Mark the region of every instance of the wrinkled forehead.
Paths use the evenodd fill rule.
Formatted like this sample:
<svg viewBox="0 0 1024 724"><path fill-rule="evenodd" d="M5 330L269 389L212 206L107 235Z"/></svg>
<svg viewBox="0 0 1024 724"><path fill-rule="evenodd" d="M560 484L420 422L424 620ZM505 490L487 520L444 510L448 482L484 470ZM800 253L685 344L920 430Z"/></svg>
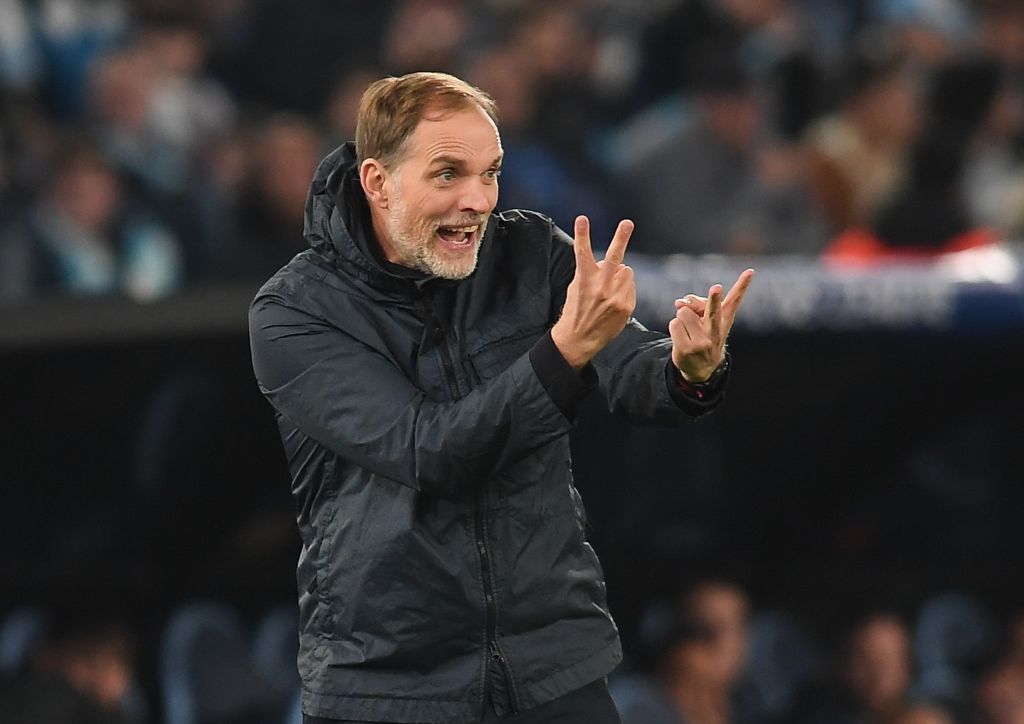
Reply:
<svg viewBox="0 0 1024 724"><path fill-rule="evenodd" d="M482 108L474 104L458 109L447 109L427 106L416 127L403 146L402 161L414 159L423 163L429 163L439 156L457 156L469 162L484 162L488 165L501 158L502 152L500 134L494 122Z"/></svg>

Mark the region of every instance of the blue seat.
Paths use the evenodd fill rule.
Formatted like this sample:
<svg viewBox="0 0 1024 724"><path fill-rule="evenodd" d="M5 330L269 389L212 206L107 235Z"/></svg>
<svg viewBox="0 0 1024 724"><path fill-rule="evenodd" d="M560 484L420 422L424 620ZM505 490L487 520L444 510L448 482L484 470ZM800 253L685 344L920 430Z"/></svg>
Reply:
<svg viewBox="0 0 1024 724"><path fill-rule="evenodd" d="M747 665L740 691L746 710L756 713L758 719L773 721L786 720L804 689L816 680L823 668L823 655L817 644L791 616L781 611L764 611L751 618L748 629Z"/></svg>
<svg viewBox="0 0 1024 724"><path fill-rule="evenodd" d="M258 622L254 636L252 649L256 670L262 679L267 703L274 711L286 712L301 686L296 662L298 651L298 611L295 605L275 607L267 611Z"/></svg>
<svg viewBox="0 0 1024 724"><path fill-rule="evenodd" d="M196 602L184 606L175 613L168 623L162 644L160 674L164 697L164 720L166 724L200 724L213 721L239 721L251 715L253 722L266 707L262 682L254 664L245 627L235 611L221 604L208 602Z"/></svg>
<svg viewBox="0 0 1024 724"><path fill-rule="evenodd" d="M0 676L14 676L24 667L33 648L45 635L47 627L47 616L39 610L31 607L22 607L14 610L7 614L0 624Z"/></svg>
<svg viewBox="0 0 1024 724"><path fill-rule="evenodd" d="M965 702L970 694L970 681L967 671L986 656L995 644L997 628L990 614L977 600L966 594L958 592L947 592L933 597L924 603L919 613L913 633L913 646L918 675L913 688L914 696L953 702Z"/></svg>

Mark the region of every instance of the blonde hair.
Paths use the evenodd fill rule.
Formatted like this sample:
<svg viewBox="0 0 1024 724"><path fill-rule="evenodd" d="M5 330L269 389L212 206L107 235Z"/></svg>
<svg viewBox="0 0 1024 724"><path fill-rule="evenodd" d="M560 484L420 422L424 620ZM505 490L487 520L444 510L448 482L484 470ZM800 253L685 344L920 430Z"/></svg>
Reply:
<svg viewBox="0 0 1024 724"><path fill-rule="evenodd" d="M368 158L374 158L390 169L401 160L405 144L427 111L454 112L474 105L480 107L497 125L497 109L494 100L484 92L449 74L433 72L416 72L397 77L386 77L372 83L363 94L359 106L356 128L356 143L357 159L360 164Z"/></svg>

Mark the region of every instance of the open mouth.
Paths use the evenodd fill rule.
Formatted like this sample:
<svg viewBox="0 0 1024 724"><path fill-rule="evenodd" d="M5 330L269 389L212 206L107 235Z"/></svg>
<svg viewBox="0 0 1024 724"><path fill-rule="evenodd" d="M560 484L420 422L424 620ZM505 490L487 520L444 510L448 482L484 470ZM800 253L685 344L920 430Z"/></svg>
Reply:
<svg viewBox="0 0 1024 724"><path fill-rule="evenodd" d="M479 233L480 225L473 225L471 226L443 226L439 227L436 233L443 246L454 251L460 251L472 248L476 243Z"/></svg>

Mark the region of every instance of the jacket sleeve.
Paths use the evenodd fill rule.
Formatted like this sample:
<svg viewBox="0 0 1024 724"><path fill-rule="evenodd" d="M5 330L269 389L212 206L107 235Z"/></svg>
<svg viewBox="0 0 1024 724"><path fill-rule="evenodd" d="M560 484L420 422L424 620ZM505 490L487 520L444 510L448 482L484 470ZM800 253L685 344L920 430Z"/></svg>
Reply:
<svg viewBox="0 0 1024 724"><path fill-rule="evenodd" d="M671 426L701 415L717 407L724 398L724 390L727 379L723 378L712 393L702 398L689 395L673 383L677 373L671 361L672 340L665 334L649 331L632 317L622 332L593 359L592 365L598 376L600 389L610 411L638 423ZM553 298L558 310L564 305L566 290L574 275L575 263L571 238L557 227L553 226L552 281ZM553 315L557 319L559 310Z"/></svg>
<svg viewBox="0 0 1024 724"><path fill-rule="evenodd" d="M273 407L300 431L351 463L410 487L448 497L468 493L503 469L567 433L572 424L544 387L526 353L496 377L455 402L431 401L385 356L333 326L287 304L283 299L271 295L258 298L250 311L250 336L254 371L261 390Z"/></svg>

